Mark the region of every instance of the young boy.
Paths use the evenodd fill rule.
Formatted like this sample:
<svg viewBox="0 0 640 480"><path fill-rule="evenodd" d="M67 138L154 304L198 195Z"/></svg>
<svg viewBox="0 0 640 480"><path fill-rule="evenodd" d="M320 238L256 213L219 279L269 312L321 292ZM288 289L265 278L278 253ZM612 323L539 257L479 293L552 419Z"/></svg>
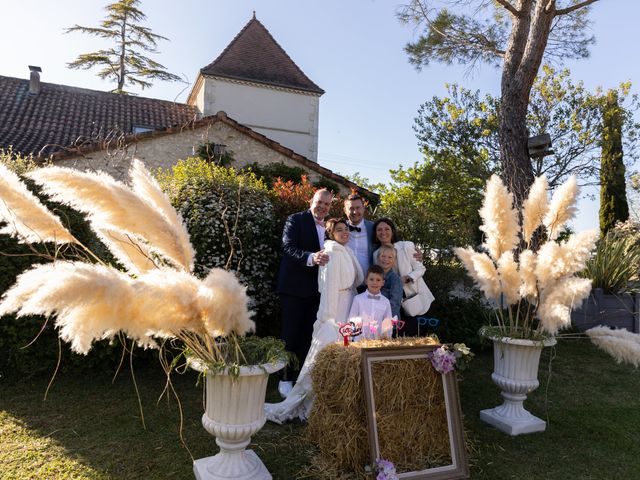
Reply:
<svg viewBox="0 0 640 480"><path fill-rule="evenodd" d="M390 301L392 315L399 319L400 317L400 309L403 296L403 286L402 281L398 273L394 269L396 261L396 253L395 248L391 245L382 245L379 249L377 263L383 268L384 274L384 285L380 292Z"/></svg>
<svg viewBox="0 0 640 480"><path fill-rule="evenodd" d="M368 270L365 279L366 291L354 297L349 315L349 320L357 323L357 319L361 319L362 323L362 334L355 340L368 339L376 339L381 337L383 333L382 325L384 320L392 317L391 307L388 299L381 294L381 289L384 285L384 271L382 267L377 265L371 265ZM388 335L390 331L384 333Z"/></svg>

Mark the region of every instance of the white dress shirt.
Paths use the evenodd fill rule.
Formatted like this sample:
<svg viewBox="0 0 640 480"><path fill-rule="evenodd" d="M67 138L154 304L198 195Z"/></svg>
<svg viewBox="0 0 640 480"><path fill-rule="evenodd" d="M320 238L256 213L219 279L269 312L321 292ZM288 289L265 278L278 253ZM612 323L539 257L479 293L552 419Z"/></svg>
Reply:
<svg viewBox="0 0 640 480"><path fill-rule="evenodd" d="M353 226L360 228L361 232L355 231L350 231L350 235L348 245L354 253L365 275L369 266L369 243L364 219L359 222L361 223Z"/></svg>

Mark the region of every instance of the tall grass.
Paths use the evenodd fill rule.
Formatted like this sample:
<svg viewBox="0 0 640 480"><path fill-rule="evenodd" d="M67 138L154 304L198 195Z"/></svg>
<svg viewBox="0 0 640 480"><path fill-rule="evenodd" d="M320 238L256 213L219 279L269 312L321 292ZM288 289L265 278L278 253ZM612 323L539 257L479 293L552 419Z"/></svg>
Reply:
<svg viewBox="0 0 640 480"><path fill-rule="evenodd" d="M598 241L595 253L587 263L585 269L579 276L591 279L593 288L601 288L605 294L619 294L630 290L632 280L636 279L640 265L640 244L632 237L622 235L613 230Z"/></svg>

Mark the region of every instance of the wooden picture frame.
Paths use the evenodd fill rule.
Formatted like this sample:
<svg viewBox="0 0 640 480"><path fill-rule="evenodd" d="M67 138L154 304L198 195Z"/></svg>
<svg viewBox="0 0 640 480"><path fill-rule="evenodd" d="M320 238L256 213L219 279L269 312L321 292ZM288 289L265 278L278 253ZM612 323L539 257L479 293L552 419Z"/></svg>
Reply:
<svg viewBox="0 0 640 480"><path fill-rule="evenodd" d="M444 464L433 467L426 465L424 469L412 471L397 471L398 477L402 479L427 479L431 480L462 479L469 477L469 470L464 439L461 410L455 373L440 374L434 370L435 374L441 376L442 394L437 397L443 399L446 416L446 423L443 417L441 424L446 424L449 449L449 461L444 459ZM361 363L369 442L372 466L381 456L380 440L378 435L377 412L382 405L376 403L373 374L374 366L379 362L394 362L404 360L425 360L425 368L433 369L427 355L441 345L432 346L418 346L363 348L361 352ZM442 404L440 403L438 412L442 412ZM410 452L413 445L406 445ZM438 384L434 383L432 388L437 388ZM411 415L411 411L402 413ZM444 441L441 447L446 449ZM393 461L392 457L384 459Z"/></svg>

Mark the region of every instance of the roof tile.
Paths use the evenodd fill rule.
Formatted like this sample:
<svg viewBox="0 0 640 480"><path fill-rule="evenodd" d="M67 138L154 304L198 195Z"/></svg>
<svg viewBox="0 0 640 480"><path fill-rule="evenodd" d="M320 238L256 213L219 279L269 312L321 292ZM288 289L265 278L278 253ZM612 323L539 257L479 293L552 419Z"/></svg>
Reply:
<svg viewBox="0 0 640 480"><path fill-rule="evenodd" d="M0 148L13 147L14 152L27 155L46 156L69 147L81 144L98 142L112 135L131 133L134 125L157 129L187 123L197 118L198 112L194 106L149 98L117 94L42 82L40 94L29 95L29 80L0 76Z"/></svg>
<svg viewBox="0 0 640 480"><path fill-rule="evenodd" d="M210 75L243 80L323 94L323 90L307 77L276 41L262 23L257 20L254 16L237 35L234 39L214 61L200 70L203 75Z"/></svg>

